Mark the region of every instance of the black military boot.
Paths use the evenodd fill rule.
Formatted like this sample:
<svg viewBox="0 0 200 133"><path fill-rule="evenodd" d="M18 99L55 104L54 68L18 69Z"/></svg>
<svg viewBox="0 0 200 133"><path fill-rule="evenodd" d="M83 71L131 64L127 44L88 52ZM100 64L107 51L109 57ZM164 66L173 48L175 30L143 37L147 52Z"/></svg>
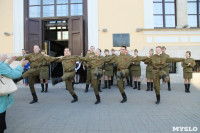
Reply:
<svg viewBox="0 0 200 133"><path fill-rule="evenodd" d="M128 77L126 78L127 82L127 85L125 86L129 86L130 83Z"/></svg>
<svg viewBox="0 0 200 133"><path fill-rule="evenodd" d="M96 100L95 104L99 104L100 102L100 96L98 95L96 95L97 102Z"/></svg>
<svg viewBox="0 0 200 133"><path fill-rule="evenodd" d="M187 84L187 93L190 93L190 84Z"/></svg>
<svg viewBox="0 0 200 133"><path fill-rule="evenodd" d="M19 77L21 78L14 79L12 80L16 83L23 79L23 77Z"/></svg>
<svg viewBox="0 0 200 133"><path fill-rule="evenodd" d="M48 92L48 84L49 83L45 84L46 89L45 87L45 92Z"/></svg>
<svg viewBox="0 0 200 133"><path fill-rule="evenodd" d="M132 78L130 81L130 87L132 87Z"/></svg>
<svg viewBox="0 0 200 133"><path fill-rule="evenodd" d="M145 91L149 91L150 89L150 82L147 82L147 90Z"/></svg>
<svg viewBox="0 0 200 133"><path fill-rule="evenodd" d="M87 83L86 86L84 93L85 91L87 94L89 86Z"/></svg>
<svg viewBox="0 0 200 133"><path fill-rule="evenodd" d="M156 95L157 101L156 100L155 104L159 104L160 102L160 95Z"/></svg>
<svg viewBox="0 0 200 133"><path fill-rule="evenodd" d="M123 103L127 101L127 97L125 93L122 94L123 99L122 99L121 103Z"/></svg>
<svg viewBox="0 0 200 133"><path fill-rule="evenodd" d="M111 87L113 84L113 76L111 76Z"/></svg>
<svg viewBox="0 0 200 133"><path fill-rule="evenodd" d="M137 89L137 81L134 81L134 88L132 89Z"/></svg>
<svg viewBox="0 0 200 133"><path fill-rule="evenodd" d="M138 85L138 90L140 90L140 84L141 82L139 80Z"/></svg>
<svg viewBox="0 0 200 133"><path fill-rule="evenodd" d="M151 91L153 91L153 82L151 82Z"/></svg>
<svg viewBox="0 0 200 133"><path fill-rule="evenodd" d="M41 92L44 92L44 84L41 84L42 89Z"/></svg>
<svg viewBox="0 0 200 133"><path fill-rule="evenodd" d="M76 94L72 95L72 96L74 99L70 102L73 103L78 101L78 98Z"/></svg>
<svg viewBox="0 0 200 133"><path fill-rule="evenodd" d="M168 91L171 91L170 81L169 83L168 81Z"/></svg>
<svg viewBox="0 0 200 133"><path fill-rule="evenodd" d="M57 83L62 82L62 78L55 78L53 79L52 80L52 85L56 85Z"/></svg>
<svg viewBox="0 0 200 133"><path fill-rule="evenodd" d="M101 89L106 89L107 87L107 80L104 80L104 87Z"/></svg>
<svg viewBox="0 0 200 133"><path fill-rule="evenodd" d="M111 89L111 80L108 80L108 88Z"/></svg>
<svg viewBox="0 0 200 133"><path fill-rule="evenodd" d="M100 89L101 81L102 80L99 80L98 85L98 91L101 92L102 92L101 87Z"/></svg>
<svg viewBox="0 0 200 133"><path fill-rule="evenodd" d="M33 99L30 103L31 104L38 102L38 99L36 93L34 93L36 92L32 93Z"/></svg>
<svg viewBox="0 0 200 133"><path fill-rule="evenodd" d="M187 92L187 84L183 84L185 85L185 92Z"/></svg>

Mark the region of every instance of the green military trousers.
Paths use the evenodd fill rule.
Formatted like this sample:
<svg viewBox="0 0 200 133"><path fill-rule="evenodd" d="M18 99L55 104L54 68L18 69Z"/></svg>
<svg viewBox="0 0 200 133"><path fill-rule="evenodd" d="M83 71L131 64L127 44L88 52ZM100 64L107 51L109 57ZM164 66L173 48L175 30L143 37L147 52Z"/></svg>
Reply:
<svg viewBox="0 0 200 133"><path fill-rule="evenodd" d="M167 73L163 70L152 70L153 77L154 87L156 95L160 95L160 80L164 74L165 76L166 74Z"/></svg>
<svg viewBox="0 0 200 133"><path fill-rule="evenodd" d="M38 68L32 68L30 69L23 74L22 77L24 78L28 78L28 81L31 93L35 93L35 89L34 86L35 80L38 75L40 75L40 70L42 69Z"/></svg>
<svg viewBox="0 0 200 133"><path fill-rule="evenodd" d="M99 95L98 87L99 81L101 78L103 74L103 73L102 69L91 69L91 82L94 89L94 91L95 95ZM95 75L98 73L98 76Z"/></svg>
<svg viewBox="0 0 200 133"><path fill-rule="evenodd" d="M65 81L66 85L66 86L68 90L72 96L76 94L75 93L72 86L72 80L73 80L76 73L75 71L71 72L65 72L63 76L62 77L62 81Z"/></svg>
<svg viewBox="0 0 200 133"><path fill-rule="evenodd" d="M124 80L123 82L124 78L126 78L129 74L129 69L124 69L120 71L117 71L118 75L117 73L118 76L121 71L123 76L124 77L116 77L118 78L117 83L117 85L121 93L122 94L126 93L124 91L124 85L123 87L124 82L123 84Z"/></svg>
<svg viewBox="0 0 200 133"><path fill-rule="evenodd" d="M87 71L86 83L88 86L91 82L91 68L88 68Z"/></svg>

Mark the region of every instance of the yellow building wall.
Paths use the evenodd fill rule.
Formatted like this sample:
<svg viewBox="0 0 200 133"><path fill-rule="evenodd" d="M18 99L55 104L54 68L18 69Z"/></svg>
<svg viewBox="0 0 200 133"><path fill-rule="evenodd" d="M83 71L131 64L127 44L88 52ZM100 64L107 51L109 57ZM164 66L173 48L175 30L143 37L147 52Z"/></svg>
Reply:
<svg viewBox="0 0 200 133"><path fill-rule="evenodd" d="M99 16L98 20L99 30L98 34L99 40L99 48L103 49L108 48L106 49L111 49L113 46L113 34L120 33L129 33L130 35L130 47L128 47L128 50L134 50L135 48L141 50L148 46L150 47L159 45L166 46L200 46L200 42L190 42L190 38L193 36L197 36L197 38L200 34L185 34L185 32L199 32L200 30L198 29L152 29L150 30L146 29L142 31L138 32L136 32L137 27L138 28L144 28L144 13L143 0L99 0L98 3L98 12ZM160 43L155 43L155 37L177 37L179 41L180 42ZM182 42L181 39L184 36L188 38L188 42ZM151 32L160 32L160 31L164 33L162 34L148 34ZM147 37L152 37L152 43L147 42ZM103 32L102 29L103 29L106 28L108 32ZM172 34L167 34L164 32L172 32ZM180 32L177 34L173 34L173 32ZM119 47L115 47L115 49L119 50ZM145 32L150 32L147 34L143 33Z"/></svg>
<svg viewBox="0 0 200 133"><path fill-rule="evenodd" d="M13 35L8 36L4 35L4 31L5 32L13 33L13 0L0 0L0 19L1 17L0 26L0 53L12 53L13 51Z"/></svg>

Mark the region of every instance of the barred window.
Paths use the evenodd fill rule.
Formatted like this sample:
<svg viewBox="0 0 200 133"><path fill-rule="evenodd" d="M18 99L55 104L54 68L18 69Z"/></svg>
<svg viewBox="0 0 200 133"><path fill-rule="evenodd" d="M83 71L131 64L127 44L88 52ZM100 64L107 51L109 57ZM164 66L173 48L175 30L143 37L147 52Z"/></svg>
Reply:
<svg viewBox="0 0 200 133"><path fill-rule="evenodd" d="M154 28L175 28L176 26L176 0L154 0L153 3L154 20Z"/></svg>

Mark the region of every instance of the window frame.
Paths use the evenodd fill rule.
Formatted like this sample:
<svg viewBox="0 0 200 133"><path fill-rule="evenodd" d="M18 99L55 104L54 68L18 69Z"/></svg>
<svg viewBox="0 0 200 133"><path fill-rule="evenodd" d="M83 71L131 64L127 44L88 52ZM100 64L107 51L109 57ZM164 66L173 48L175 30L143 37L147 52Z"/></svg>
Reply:
<svg viewBox="0 0 200 133"><path fill-rule="evenodd" d="M153 12L153 17L156 16L162 16L163 17L162 21L163 23L163 27L154 27L154 29L172 29L176 28L177 24L177 15L176 4L176 0L173 1L175 2L171 2L164 0L159 1L161 2L157 1L153 1L153 5L154 7L154 3L161 3L162 5L162 14L154 14ZM165 4L168 3L174 3L174 14L165 14ZM166 27L166 16L175 16L175 24L174 25L176 26L172 27Z"/></svg>
<svg viewBox="0 0 200 133"><path fill-rule="evenodd" d="M172 74L176 74L177 72L176 68L177 70L177 65L175 61L174 63L170 63L169 68L169 73Z"/></svg>
<svg viewBox="0 0 200 133"><path fill-rule="evenodd" d="M197 10L196 13L198 14L186 14L189 16L196 15L197 19L197 27L190 27L193 28L200 28L200 19L199 21L200 17L199 18L200 14L199 8L200 8L199 6L200 2L199 0L193 1L189 1L187 0L187 6L189 2L190 3L196 3ZM188 25L190 26L189 23Z"/></svg>
<svg viewBox="0 0 200 133"><path fill-rule="evenodd" d="M40 5L30 5L29 0L28 3L28 12L29 10L28 14L28 18L37 18L41 19L50 18L60 18L64 17L79 16L83 16L84 14L84 0L81 1L83 2L75 3L71 3L71 0L66 0L68 1L67 3L63 3L57 4L57 0L54 0L54 4L43 4L43 0L40 0ZM57 16L57 5L67 5L68 7L68 15L66 16ZM73 4L82 4L82 15L71 15L71 5L75 5ZM53 5L54 7L54 16L51 16L43 17L43 7L46 6L51 6ZM30 17L30 7L34 7L35 6L40 6L40 17Z"/></svg>

